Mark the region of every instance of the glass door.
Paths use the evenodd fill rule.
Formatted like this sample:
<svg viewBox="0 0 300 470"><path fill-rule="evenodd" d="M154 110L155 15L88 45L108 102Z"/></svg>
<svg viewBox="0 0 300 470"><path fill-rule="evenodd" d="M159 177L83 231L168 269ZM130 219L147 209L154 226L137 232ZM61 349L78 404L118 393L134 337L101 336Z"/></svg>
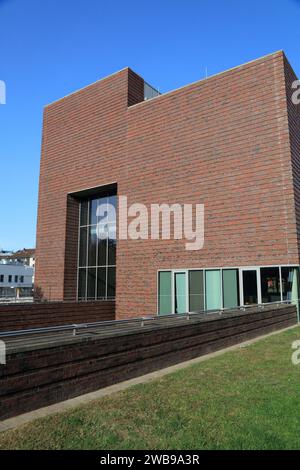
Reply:
<svg viewBox="0 0 300 470"><path fill-rule="evenodd" d="M249 268L249 269L241 269L241 275L242 273L241 280L241 305L245 305L244 306L261 303L261 295L259 285L259 274L258 269L254 268L253 269Z"/></svg>
<svg viewBox="0 0 300 470"><path fill-rule="evenodd" d="M174 313L180 314L187 313L187 287L186 272L174 272Z"/></svg>

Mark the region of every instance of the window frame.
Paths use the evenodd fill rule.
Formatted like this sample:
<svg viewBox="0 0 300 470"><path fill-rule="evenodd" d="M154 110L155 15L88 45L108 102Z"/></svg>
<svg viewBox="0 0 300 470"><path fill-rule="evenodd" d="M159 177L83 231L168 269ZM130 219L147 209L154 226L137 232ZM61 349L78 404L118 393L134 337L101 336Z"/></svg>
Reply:
<svg viewBox="0 0 300 470"><path fill-rule="evenodd" d="M172 299L172 313L169 315L174 315L174 305L175 301L174 296L174 272L187 272L186 276L187 299L186 304L188 307L188 313L190 313L189 290L189 271L203 271L204 306L206 308L207 304L206 299L206 271L217 270L221 271L221 310L224 310L223 281L223 271L228 270L238 270L239 298L239 306L236 308L241 308L245 307L243 300L243 286L241 285L243 281L242 276L243 271L252 270L256 270L257 274L257 286L258 304L262 304L261 289L261 268L279 268L280 284L280 292L281 302L283 301L282 278L282 268L298 268L298 290L300 290L300 265L294 264L273 264L271 265L263 265L255 266L251 265L239 266L209 267L198 267L178 269L180 268L168 268L158 269L156 274L157 280L156 286L157 286L156 296L157 300L156 305L156 314L159 315L159 272L171 272L172 288L171 287ZM209 312L208 309L203 311ZM300 298L299 297L298 302L299 304Z"/></svg>
<svg viewBox="0 0 300 470"><path fill-rule="evenodd" d="M105 257L105 264L98 264L98 255L99 241L97 237L95 260L95 264L91 265L89 263L89 236L92 228L97 226L97 224L91 223L90 211L91 201L102 199L106 199L106 204L109 204L109 198L116 198L116 208L117 206L117 193L109 191L93 195L92 197L86 198L79 200L78 215L78 235L77 258L77 273L76 296L77 301L90 301L113 300L116 298L116 292L114 297L108 295L108 274L109 268L115 268L115 280L116 278L116 265L117 259L115 259L115 264L108 264L109 260L109 243L108 238L106 238ZM105 268L105 297L98 298L98 268ZM88 297L88 281L89 277L88 274L90 269L95 268L96 273L95 276L95 296L92 298ZM81 229L86 228L85 253L86 253L84 266L80 266ZM79 286L80 270L85 270L85 296L79 296ZM81 225L81 207L83 203L87 203L87 218L86 220L87 224ZM108 220L107 225L116 229L117 225L117 213L116 218L113 222ZM117 250L117 239L115 249ZM115 293L116 291L116 282L115 284Z"/></svg>

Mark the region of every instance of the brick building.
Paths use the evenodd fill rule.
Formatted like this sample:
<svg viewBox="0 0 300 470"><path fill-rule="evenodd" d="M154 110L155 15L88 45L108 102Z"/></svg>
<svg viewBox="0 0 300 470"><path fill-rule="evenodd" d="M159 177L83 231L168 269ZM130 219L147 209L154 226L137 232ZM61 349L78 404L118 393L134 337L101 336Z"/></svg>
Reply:
<svg viewBox="0 0 300 470"><path fill-rule="evenodd" d="M282 51L167 93L160 95L128 67L46 106L44 113L39 199L35 285L40 296L53 299L91 300L116 297L116 318L199 310L208 310L284 300L298 300L298 278L300 229L300 106L292 103L292 84L297 78ZM205 204L205 240L203 249L191 252L185 249L185 240L112 240L99 240L96 235L97 201L115 204L119 195L127 196L129 205L137 202L148 206L154 203ZM115 220L110 221L112 232L115 228Z"/></svg>

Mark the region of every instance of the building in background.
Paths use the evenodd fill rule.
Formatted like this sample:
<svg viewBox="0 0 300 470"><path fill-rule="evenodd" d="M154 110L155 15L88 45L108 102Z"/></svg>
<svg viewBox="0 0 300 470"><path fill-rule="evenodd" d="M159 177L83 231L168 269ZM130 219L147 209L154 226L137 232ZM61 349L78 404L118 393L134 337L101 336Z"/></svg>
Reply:
<svg viewBox="0 0 300 470"><path fill-rule="evenodd" d="M4 302L11 300L17 300L32 299L33 293L34 276L35 254L35 249L24 249L17 252L0 252L0 301Z"/></svg>
<svg viewBox="0 0 300 470"><path fill-rule="evenodd" d="M298 302L300 253L300 108L292 102L293 84L297 78L283 52L275 53L165 94L149 93L149 87L139 75L127 68L46 106L44 114L42 157L41 162L37 237L36 286L42 297L60 300L95 300L116 298L116 319L147 315L218 309L289 300ZM187 251L185 247L186 240L117 240L101 240L96 237L97 209L99 203L117 204L117 195L127 196L129 204L204 204L205 208L205 238L203 250ZM110 225L115 226L118 221L112 220Z"/></svg>
<svg viewBox="0 0 300 470"><path fill-rule="evenodd" d="M29 249L23 248L25 249L19 250L11 254L10 259L17 261L17 262L33 268L35 267L35 249Z"/></svg>

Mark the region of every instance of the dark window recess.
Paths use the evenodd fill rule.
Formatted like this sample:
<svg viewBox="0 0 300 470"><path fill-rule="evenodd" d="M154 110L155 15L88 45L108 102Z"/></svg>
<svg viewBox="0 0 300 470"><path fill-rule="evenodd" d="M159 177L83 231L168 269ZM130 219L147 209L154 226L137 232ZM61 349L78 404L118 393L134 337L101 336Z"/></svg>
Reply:
<svg viewBox="0 0 300 470"><path fill-rule="evenodd" d="M271 267L269 268L261 268L260 273L261 271L261 289L262 303L276 302L281 300L280 287L280 278L279 267Z"/></svg>

